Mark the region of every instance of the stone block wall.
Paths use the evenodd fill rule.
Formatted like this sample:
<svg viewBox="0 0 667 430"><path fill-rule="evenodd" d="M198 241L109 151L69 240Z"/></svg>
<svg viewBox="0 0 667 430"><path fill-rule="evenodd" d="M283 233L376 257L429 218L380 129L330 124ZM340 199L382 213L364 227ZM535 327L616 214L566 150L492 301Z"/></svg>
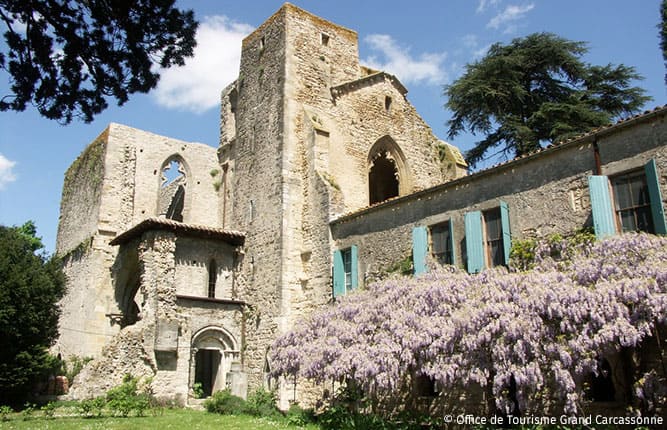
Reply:
<svg viewBox="0 0 667 430"><path fill-rule="evenodd" d="M601 163L601 174L610 176L641 169L651 159L655 159L658 167L664 207L667 194L667 128L663 110L597 131L583 137L501 165L371 208L341 217L331 223L332 236L335 242L334 249L342 249L354 244L359 247L359 273L362 278L374 279L379 272L384 272L394 264L411 255L412 245L411 229L416 226L428 226L449 220L453 221L457 267L466 268L464 213L497 207L501 200L509 205L511 238L543 237L553 233L568 234L584 227L593 227L587 177L596 173L595 148L597 144Z"/></svg>

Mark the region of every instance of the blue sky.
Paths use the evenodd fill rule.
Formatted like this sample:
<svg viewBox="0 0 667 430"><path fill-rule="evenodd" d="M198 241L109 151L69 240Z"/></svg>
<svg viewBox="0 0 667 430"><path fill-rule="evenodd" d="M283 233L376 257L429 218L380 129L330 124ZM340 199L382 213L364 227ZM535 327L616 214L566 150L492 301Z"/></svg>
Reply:
<svg viewBox="0 0 667 430"><path fill-rule="evenodd" d="M665 69L659 47L659 0L628 1L624 0L441 0L412 2L365 0L308 1L292 0L294 4L331 21L358 31L361 62L397 75L409 90L408 97L440 138L446 139L446 122L451 114L444 109L443 85L450 83L462 74L466 64L482 57L491 43L504 42L535 32L548 31L569 39L588 42L589 52L584 61L594 64L622 63L636 68L645 79L637 83L654 99L645 108L666 104ZM201 24L198 36L199 45L196 55L184 68L167 70L157 89L146 95L136 95L122 107L112 106L89 125L76 121L66 127L42 118L31 108L22 113L0 112L0 225L15 225L34 219L48 251L54 250L64 172L81 151L112 121L183 140L217 145L219 129L218 99L220 90L237 76L241 39L281 7L281 1L195 0L176 2L181 8L192 8ZM470 148L476 139L472 136L461 136L449 141L464 150ZM7 95L8 77L0 71L0 94Z"/></svg>

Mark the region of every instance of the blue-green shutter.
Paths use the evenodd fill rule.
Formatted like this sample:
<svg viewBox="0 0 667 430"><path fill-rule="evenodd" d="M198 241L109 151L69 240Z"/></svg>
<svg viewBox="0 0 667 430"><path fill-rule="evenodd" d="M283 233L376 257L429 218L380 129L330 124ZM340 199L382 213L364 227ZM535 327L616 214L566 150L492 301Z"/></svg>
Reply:
<svg viewBox="0 0 667 430"><path fill-rule="evenodd" d="M428 235L426 227L422 226L418 226L413 228L412 236L413 240L413 252L414 274L418 275L426 272L426 258L428 251Z"/></svg>
<svg viewBox="0 0 667 430"><path fill-rule="evenodd" d="M616 234L616 227L609 189L609 184L607 176L589 176L588 178L592 212L595 233L597 238L600 239Z"/></svg>
<svg viewBox="0 0 667 430"><path fill-rule="evenodd" d="M333 296L336 297L341 296L345 294L345 275L342 252L340 250L336 250L333 254Z"/></svg>
<svg viewBox="0 0 667 430"><path fill-rule="evenodd" d="M356 245L352 245L350 248L351 260L351 289L356 289L358 286L358 250Z"/></svg>
<svg viewBox="0 0 667 430"><path fill-rule="evenodd" d="M501 221L502 233L504 256L504 264L509 266L509 260L511 248L511 233L510 228L509 209L507 203L503 201L500 201L500 207Z"/></svg>
<svg viewBox="0 0 667 430"><path fill-rule="evenodd" d="M449 230L451 245L451 264L455 266L457 265L456 244L454 232L454 228L453 221L451 218L448 222L449 222Z"/></svg>
<svg viewBox="0 0 667 430"><path fill-rule="evenodd" d="M650 203L655 233L658 234L667 234L667 225L665 221L665 216L663 208L662 199L660 188L659 176L657 171L657 167L654 159L651 159L645 166L645 171L649 194Z"/></svg>
<svg viewBox="0 0 667 430"><path fill-rule="evenodd" d="M464 218L466 239L467 267L469 273L477 273L482 271L485 267L484 250L482 223L482 216L480 211L467 212Z"/></svg>

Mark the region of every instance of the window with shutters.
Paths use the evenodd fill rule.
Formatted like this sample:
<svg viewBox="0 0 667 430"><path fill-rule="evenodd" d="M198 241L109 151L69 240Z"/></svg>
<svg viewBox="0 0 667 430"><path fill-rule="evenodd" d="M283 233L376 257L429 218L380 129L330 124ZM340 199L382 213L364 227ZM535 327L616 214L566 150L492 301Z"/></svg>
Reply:
<svg viewBox="0 0 667 430"><path fill-rule="evenodd" d="M469 212L464 215L465 233L465 259L469 273L478 273L487 268L502 265L508 266L511 246L511 240L509 206L501 200L499 206L482 212L478 211Z"/></svg>
<svg viewBox="0 0 667 430"><path fill-rule="evenodd" d="M593 222L596 237L601 239L619 232L640 231L657 234L667 234L667 228L662 201L660 178L655 160L651 159L642 169L628 172L610 178L603 175L596 175L588 177Z"/></svg>
<svg viewBox="0 0 667 430"><path fill-rule="evenodd" d="M333 258L333 296L336 297L344 295L348 292L357 288L358 284L357 257L358 253L356 245L352 245L351 247L334 251Z"/></svg>
<svg viewBox="0 0 667 430"><path fill-rule="evenodd" d="M635 231L641 231L651 233L655 232L653 226L651 214L651 204L647 182L644 172L639 171L612 178L611 180L613 192L616 221L620 231L624 232Z"/></svg>
<svg viewBox="0 0 667 430"><path fill-rule="evenodd" d="M503 234L500 207L485 211L483 213L485 240L486 261L488 267L493 267L505 264L505 259L503 243Z"/></svg>
<svg viewBox="0 0 667 430"><path fill-rule="evenodd" d="M437 261L441 264L454 264L451 223L448 221L443 223L434 225L430 227L430 244L431 254L434 258Z"/></svg>

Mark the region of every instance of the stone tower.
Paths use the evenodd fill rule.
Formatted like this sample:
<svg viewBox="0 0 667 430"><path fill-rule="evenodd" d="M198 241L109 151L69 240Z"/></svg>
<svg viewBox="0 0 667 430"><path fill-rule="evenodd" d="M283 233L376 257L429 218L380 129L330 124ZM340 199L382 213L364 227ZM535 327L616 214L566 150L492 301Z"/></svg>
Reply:
<svg viewBox="0 0 667 430"><path fill-rule="evenodd" d="M410 193L465 174L465 165L459 156L458 164L441 155L459 151L436 138L406 98L407 91L395 76L359 65L357 33L290 5L286 4L243 41L239 79L223 91L219 156L224 177L223 204L225 226L246 233L245 253L239 267L239 294L252 308L250 323L246 325L244 363L250 386L259 385L270 369L266 357L272 341L316 308L332 301L330 221L342 213ZM283 400L299 396L298 391L283 384ZM365 273L380 269L367 266L359 275L362 286Z"/></svg>

